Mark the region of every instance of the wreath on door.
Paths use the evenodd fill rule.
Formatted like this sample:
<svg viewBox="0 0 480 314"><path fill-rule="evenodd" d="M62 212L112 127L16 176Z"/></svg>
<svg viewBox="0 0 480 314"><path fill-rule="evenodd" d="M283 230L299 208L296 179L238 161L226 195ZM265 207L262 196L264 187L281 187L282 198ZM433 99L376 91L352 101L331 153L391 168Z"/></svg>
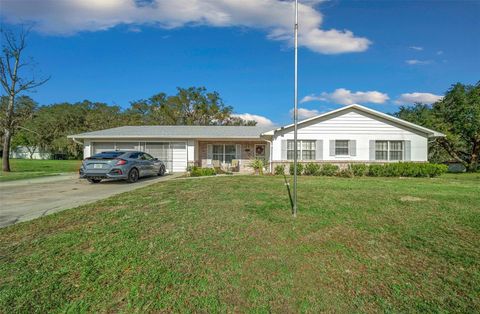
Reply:
<svg viewBox="0 0 480 314"><path fill-rule="evenodd" d="M260 156L264 155L264 153L265 147L263 145L259 145L257 146L256 147L256 155L260 155Z"/></svg>

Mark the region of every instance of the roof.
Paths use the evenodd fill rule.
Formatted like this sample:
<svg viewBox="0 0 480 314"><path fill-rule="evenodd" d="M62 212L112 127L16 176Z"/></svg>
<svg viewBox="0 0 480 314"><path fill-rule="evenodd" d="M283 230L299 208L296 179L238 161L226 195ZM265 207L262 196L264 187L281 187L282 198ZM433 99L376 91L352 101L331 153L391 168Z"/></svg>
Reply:
<svg viewBox="0 0 480 314"><path fill-rule="evenodd" d="M124 126L120 127L72 135L67 138L82 139L122 138L181 138L183 139L194 138L259 138L262 133L271 130L271 127L247 126Z"/></svg>
<svg viewBox="0 0 480 314"><path fill-rule="evenodd" d="M430 137L444 137L444 134L415 124L395 117L357 104L353 104L331 111L298 122L298 126L311 121L322 118L327 118L332 115L334 115L343 111L351 110L353 109L364 112L377 117L390 121L399 125L425 133ZM290 128L294 126L294 124L290 124L273 130L267 131L261 135L274 135L278 131L284 130Z"/></svg>

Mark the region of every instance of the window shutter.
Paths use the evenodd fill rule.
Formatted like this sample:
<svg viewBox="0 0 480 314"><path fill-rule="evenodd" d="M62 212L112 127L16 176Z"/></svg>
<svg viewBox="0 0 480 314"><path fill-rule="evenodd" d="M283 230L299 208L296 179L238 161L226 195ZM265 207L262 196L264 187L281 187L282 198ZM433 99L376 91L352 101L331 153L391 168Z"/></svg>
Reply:
<svg viewBox="0 0 480 314"><path fill-rule="evenodd" d="M405 141L404 142L404 160L407 161L411 161L411 141L409 140Z"/></svg>
<svg viewBox="0 0 480 314"><path fill-rule="evenodd" d="M329 155L331 156L335 156L335 140L330 140L329 143Z"/></svg>
<svg viewBox="0 0 480 314"><path fill-rule="evenodd" d="M213 152L213 148L212 144L208 144L207 147L207 166L212 166Z"/></svg>
<svg viewBox="0 0 480 314"><path fill-rule="evenodd" d="M370 140L369 143L369 160L374 161L376 159L375 156L375 142L377 141L373 140Z"/></svg>
<svg viewBox="0 0 480 314"><path fill-rule="evenodd" d="M316 148L315 159L318 160L323 160L323 140L317 140L316 143Z"/></svg>
<svg viewBox="0 0 480 314"><path fill-rule="evenodd" d="M287 160L287 140L282 140L281 143L281 160Z"/></svg>
<svg viewBox="0 0 480 314"><path fill-rule="evenodd" d="M349 152L350 156L355 156L357 155L356 150L356 140L349 140Z"/></svg>

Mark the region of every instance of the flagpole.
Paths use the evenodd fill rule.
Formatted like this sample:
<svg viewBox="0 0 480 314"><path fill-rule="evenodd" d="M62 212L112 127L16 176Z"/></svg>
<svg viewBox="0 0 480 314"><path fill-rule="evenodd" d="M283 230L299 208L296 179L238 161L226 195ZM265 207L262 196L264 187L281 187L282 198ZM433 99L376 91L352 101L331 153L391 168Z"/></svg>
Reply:
<svg viewBox="0 0 480 314"><path fill-rule="evenodd" d="M293 191L293 217L297 217L297 173L298 155L297 139L298 107L298 0L295 0L295 14L294 37L294 178Z"/></svg>

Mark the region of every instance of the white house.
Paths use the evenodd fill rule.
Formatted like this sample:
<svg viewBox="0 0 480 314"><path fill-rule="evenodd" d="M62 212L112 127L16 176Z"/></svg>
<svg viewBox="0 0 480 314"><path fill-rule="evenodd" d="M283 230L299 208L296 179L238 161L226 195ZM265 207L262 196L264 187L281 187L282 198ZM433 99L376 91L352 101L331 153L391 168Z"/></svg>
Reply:
<svg viewBox="0 0 480 314"><path fill-rule="evenodd" d="M185 171L188 165L207 167L219 166L236 168L240 171L248 171L250 160L254 158L264 159L270 170L277 164L291 163L294 155L293 134L293 125L288 125L273 130L260 127L236 126L128 126L68 136L73 140L84 144L84 157L88 157L98 152L108 150L142 150L165 161L169 170L173 172ZM371 109L358 105L350 105L298 122L298 158L300 162L311 162L343 164L356 163L380 163L405 161L426 162L428 154L428 142L431 138L444 136L443 134Z"/></svg>

